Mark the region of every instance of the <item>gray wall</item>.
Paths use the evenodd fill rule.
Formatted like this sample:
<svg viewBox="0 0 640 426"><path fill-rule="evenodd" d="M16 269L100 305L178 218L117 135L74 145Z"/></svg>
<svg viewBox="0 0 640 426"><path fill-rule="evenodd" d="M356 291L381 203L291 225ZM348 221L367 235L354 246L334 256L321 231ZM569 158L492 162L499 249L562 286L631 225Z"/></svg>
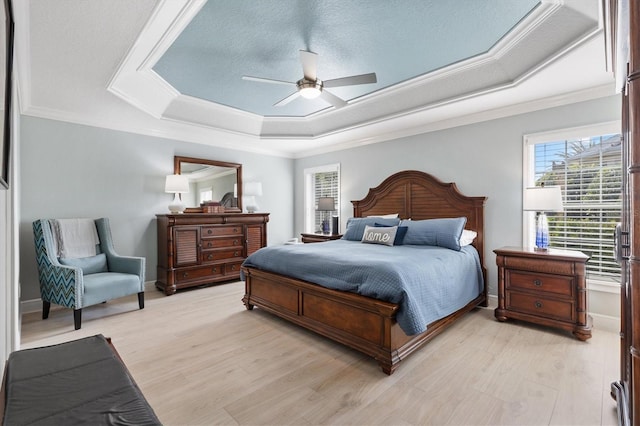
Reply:
<svg viewBox="0 0 640 426"><path fill-rule="evenodd" d="M606 98L403 138L341 151L294 160L266 156L184 142L22 116L21 180L20 269L23 301L39 298L39 294L31 225L36 218L89 217L110 217L116 247L121 254L145 256L147 260L147 281L155 281L156 249L155 214L165 213L172 196L164 193L164 176L173 172L173 155L179 155L242 163L244 181L262 181L264 194L259 201L260 209L271 213L268 229L268 244L279 244L303 231L303 170L308 167L337 163L341 163L341 227L352 214L351 200L362 199L370 187L376 186L389 175L401 170L414 169L428 172L446 182L455 182L463 194L488 197L485 210L485 262L489 272L490 292L495 295L497 276L493 249L505 245L522 244L522 216L521 211L523 135L620 119L620 101L618 95Z"/></svg>
<svg viewBox="0 0 640 426"><path fill-rule="evenodd" d="M173 156L178 155L242 163L244 181L260 181L263 185L263 196L258 200L260 211L269 212L268 241L269 245L282 243L293 236L293 159L266 156L191 143L24 116L21 121L20 174L21 183L20 208L20 266L21 300L25 301L40 298L31 222L39 218L109 217L116 249L120 254L146 257L146 281L156 281L156 214L168 213L167 207L173 195L164 193L165 175L173 173Z"/></svg>
<svg viewBox="0 0 640 426"><path fill-rule="evenodd" d="M427 172L445 182L455 182L463 194L473 196L488 196L485 206L485 261L489 274L488 279L491 293L496 295L497 271L493 250L504 245L522 245L522 187L523 135L557 129L575 127L620 119L620 97L613 96L605 98L469 125L428 133L361 147L300 159L295 163L295 200L303 200L303 172L305 168L327 164L340 163L341 189L340 223L343 230L346 221L353 213L351 201L363 198L369 188L379 185L384 178L398 171L412 169ZM295 204L296 229L298 233L303 230L304 222L302 201Z"/></svg>

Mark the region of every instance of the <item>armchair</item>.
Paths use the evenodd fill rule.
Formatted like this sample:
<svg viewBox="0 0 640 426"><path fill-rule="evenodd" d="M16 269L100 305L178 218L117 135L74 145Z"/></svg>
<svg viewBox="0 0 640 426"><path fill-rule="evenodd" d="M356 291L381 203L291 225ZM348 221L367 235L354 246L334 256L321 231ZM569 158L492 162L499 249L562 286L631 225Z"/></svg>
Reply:
<svg viewBox="0 0 640 426"><path fill-rule="evenodd" d="M43 310L42 319L48 319L51 302L74 310L74 325L76 330L81 329L81 320L82 308L137 293L139 308L144 309L144 288L145 258L137 257L120 256L115 253L108 218L95 219L99 243L96 247L97 256L72 259L58 259L57 254L57 245L50 220L42 219L33 222L33 228Z"/></svg>

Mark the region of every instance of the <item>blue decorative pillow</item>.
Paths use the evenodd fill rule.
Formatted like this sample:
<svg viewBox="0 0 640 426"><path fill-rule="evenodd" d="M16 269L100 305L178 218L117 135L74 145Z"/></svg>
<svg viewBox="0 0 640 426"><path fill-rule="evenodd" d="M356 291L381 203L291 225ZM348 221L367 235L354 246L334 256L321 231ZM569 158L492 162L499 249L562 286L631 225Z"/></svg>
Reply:
<svg viewBox="0 0 640 426"><path fill-rule="evenodd" d="M402 221L402 225L408 227L403 243L405 245L427 245L443 247L458 251L461 249L460 242L460 238L466 222L466 217L461 217L457 218L430 219L426 220L412 221L406 220Z"/></svg>
<svg viewBox="0 0 640 426"><path fill-rule="evenodd" d="M402 245L403 243L404 238L407 232L407 226L398 226L393 245ZM376 222L374 226L377 227L386 227L386 225L381 224L377 222Z"/></svg>
<svg viewBox="0 0 640 426"><path fill-rule="evenodd" d="M106 255L102 253L95 256L86 257L82 258L60 258L59 261L62 265L79 267L83 270L83 275L86 275L103 272L108 272Z"/></svg>
<svg viewBox="0 0 640 426"><path fill-rule="evenodd" d="M390 246L393 246L398 227L396 226L388 227L366 226L363 235L362 242L365 243L378 244Z"/></svg>
<svg viewBox="0 0 640 426"><path fill-rule="evenodd" d="M400 221L398 218L390 219L384 219L377 217L368 217L366 218L350 218L347 220L346 229L342 239L353 241L361 241L364 233L365 227L368 226L374 227L376 223L382 224L384 226L395 226L399 225Z"/></svg>

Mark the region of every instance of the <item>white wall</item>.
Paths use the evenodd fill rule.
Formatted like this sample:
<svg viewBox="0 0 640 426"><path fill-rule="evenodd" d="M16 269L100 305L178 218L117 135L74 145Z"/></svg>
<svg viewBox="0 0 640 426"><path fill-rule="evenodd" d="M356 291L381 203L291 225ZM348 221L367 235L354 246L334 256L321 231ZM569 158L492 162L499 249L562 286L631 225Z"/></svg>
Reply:
<svg viewBox="0 0 640 426"><path fill-rule="evenodd" d="M303 200L303 169L326 164L340 163L341 179L341 193L340 220L343 231L347 219L353 215L351 200L358 200L365 196L369 188L377 186L388 176L398 171L412 169L427 172L445 182L455 182L462 193L471 196L488 196L485 206L485 263L487 268L490 293L495 295L497 287L497 271L493 250L502 246L522 244L522 187L523 135L555 129L580 126L620 119L621 103L619 96L605 98L484 122L447 129L342 151L309 157L296 161L295 168L296 190L296 200ZM302 201L295 203L296 232L302 232L304 224Z"/></svg>
<svg viewBox="0 0 640 426"><path fill-rule="evenodd" d="M259 155L191 143L24 116L22 122L20 173L21 184L20 261L22 301L40 298L31 222L40 218L89 217L109 217L116 249L120 254L146 257L146 281L156 281L157 248L155 215L168 213L167 207L173 196L164 192L165 175L173 173L173 155L212 159L243 164L243 181L262 181L264 195L259 201L260 211L269 212L268 244L282 243L291 237L293 230L293 160Z"/></svg>

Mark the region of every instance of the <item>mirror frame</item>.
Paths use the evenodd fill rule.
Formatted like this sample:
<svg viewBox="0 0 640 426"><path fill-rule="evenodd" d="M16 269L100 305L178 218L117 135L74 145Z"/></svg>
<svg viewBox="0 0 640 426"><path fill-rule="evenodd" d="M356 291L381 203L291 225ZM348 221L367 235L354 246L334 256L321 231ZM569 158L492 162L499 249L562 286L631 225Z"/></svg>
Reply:
<svg viewBox="0 0 640 426"><path fill-rule="evenodd" d="M238 163L225 162L192 157L174 156L174 174L181 174L181 163L183 162L187 163L204 164L213 166L235 168L236 170L237 198L237 207L225 208L225 213L242 213L242 165ZM202 209L199 207L187 207L184 213L202 213Z"/></svg>

